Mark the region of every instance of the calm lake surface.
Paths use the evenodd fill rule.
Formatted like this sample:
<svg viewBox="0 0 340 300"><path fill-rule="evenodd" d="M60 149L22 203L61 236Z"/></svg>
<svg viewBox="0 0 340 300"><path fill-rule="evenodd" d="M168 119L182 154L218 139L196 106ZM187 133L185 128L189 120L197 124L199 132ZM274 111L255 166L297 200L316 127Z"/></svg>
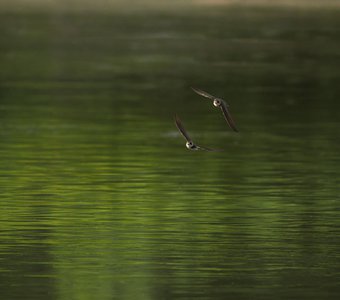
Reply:
<svg viewBox="0 0 340 300"><path fill-rule="evenodd" d="M1 13L0 20L0 284L1 299L132 299L340 299L340 85L340 11L328 10L234 8L183 11L92 14L42 13ZM229 129L220 112L208 101L192 92L189 86L196 86L227 100L240 133L234 133ZM200 145L223 148L224 152L194 152L187 149L173 122L174 113L179 114L192 138Z"/></svg>

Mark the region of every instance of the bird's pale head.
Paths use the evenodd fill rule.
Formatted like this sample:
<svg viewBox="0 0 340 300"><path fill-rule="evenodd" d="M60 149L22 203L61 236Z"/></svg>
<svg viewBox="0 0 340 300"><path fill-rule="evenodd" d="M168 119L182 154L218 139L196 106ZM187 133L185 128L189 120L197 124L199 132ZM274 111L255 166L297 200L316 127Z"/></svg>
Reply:
<svg viewBox="0 0 340 300"><path fill-rule="evenodd" d="M222 100L218 99L216 99L213 101L213 105L216 107L220 107L222 104Z"/></svg>
<svg viewBox="0 0 340 300"><path fill-rule="evenodd" d="M194 147L193 141L192 143L191 141L186 143L186 147L189 149L193 149Z"/></svg>

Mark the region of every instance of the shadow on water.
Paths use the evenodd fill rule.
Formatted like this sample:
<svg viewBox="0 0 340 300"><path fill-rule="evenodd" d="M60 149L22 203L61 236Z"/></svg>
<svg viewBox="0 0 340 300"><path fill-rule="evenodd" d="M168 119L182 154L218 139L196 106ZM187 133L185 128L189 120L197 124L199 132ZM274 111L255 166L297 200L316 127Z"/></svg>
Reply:
<svg viewBox="0 0 340 300"><path fill-rule="evenodd" d="M288 299L335 299L339 292L339 159L339 69L337 64L339 49L339 11L319 11L231 8L230 9L156 14L3 14L1 18L0 149L1 221L0 246L0 286L5 299L114 299ZM228 128L220 112L189 89L192 84L227 99L241 133L235 134ZM173 124L173 113L179 113L193 138L204 145L226 149L219 153L191 152L185 149L185 143Z"/></svg>

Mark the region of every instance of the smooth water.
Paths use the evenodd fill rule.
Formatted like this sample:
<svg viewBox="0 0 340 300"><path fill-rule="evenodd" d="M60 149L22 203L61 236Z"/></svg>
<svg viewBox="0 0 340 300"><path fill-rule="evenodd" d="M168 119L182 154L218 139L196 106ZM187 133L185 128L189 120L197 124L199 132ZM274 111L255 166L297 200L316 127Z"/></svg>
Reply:
<svg viewBox="0 0 340 300"><path fill-rule="evenodd" d="M161 13L55 14L2 14L0 20L0 279L1 299L304 299L338 299L340 292L340 112L339 95L340 11L231 8ZM189 89L196 86L226 99L241 133L234 133L227 126L220 111ZM194 141L205 146L223 148L225 152L194 152L187 149L173 122L174 113L179 114Z"/></svg>

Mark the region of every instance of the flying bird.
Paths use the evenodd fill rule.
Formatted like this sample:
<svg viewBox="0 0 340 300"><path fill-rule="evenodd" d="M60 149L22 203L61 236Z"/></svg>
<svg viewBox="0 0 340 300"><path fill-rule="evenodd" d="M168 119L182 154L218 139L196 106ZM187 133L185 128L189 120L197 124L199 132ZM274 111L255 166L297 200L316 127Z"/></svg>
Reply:
<svg viewBox="0 0 340 300"><path fill-rule="evenodd" d="M193 91L200 95L213 101L213 105L220 108L222 112L224 117L228 124L230 128L236 132L238 132L238 131L234 122L229 111L229 106L223 99L219 98L216 97L204 91L197 88L191 87Z"/></svg>
<svg viewBox="0 0 340 300"><path fill-rule="evenodd" d="M190 150L194 150L213 151L222 151L224 150L218 149L213 149L199 146L195 144L194 143L188 134L183 125L180 119L176 113L175 118L175 124L178 129L185 139L186 141L186 147Z"/></svg>

